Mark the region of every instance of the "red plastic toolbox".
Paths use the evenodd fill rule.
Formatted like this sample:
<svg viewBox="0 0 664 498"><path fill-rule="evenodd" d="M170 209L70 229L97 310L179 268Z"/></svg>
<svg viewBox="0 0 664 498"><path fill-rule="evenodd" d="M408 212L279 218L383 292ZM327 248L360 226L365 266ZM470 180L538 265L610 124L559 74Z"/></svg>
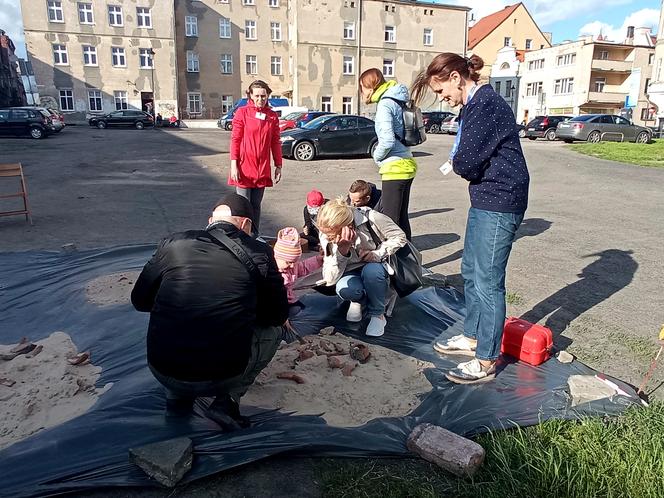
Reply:
<svg viewBox="0 0 664 498"><path fill-rule="evenodd" d="M501 353L512 356L520 360L535 366L540 364L547 360L551 355L553 344L553 338L551 330L543 326L531 323L515 317L508 317L505 322L504 330L501 347Z"/></svg>

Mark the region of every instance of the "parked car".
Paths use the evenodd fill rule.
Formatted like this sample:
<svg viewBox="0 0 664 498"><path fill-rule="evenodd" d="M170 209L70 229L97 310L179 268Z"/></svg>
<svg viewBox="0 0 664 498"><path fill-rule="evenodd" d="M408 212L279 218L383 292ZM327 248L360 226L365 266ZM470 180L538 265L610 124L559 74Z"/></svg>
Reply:
<svg viewBox="0 0 664 498"><path fill-rule="evenodd" d="M455 115L451 112L447 111L432 111L430 112L423 112L422 115L426 133L430 133L432 134L439 133L441 125L447 117Z"/></svg>
<svg viewBox="0 0 664 498"><path fill-rule="evenodd" d="M535 140L538 138L545 138L550 141L556 140L556 129L559 123L569 120L572 116L566 116L550 115L548 116L537 116L526 124L526 137L531 140Z"/></svg>
<svg viewBox="0 0 664 498"><path fill-rule="evenodd" d="M299 128L305 124L321 116L330 115L334 113L323 111L308 111L299 119L298 119L296 123L296 127Z"/></svg>
<svg viewBox="0 0 664 498"><path fill-rule="evenodd" d="M279 129L281 133L286 130L295 128L297 124L297 120L304 116L306 112L294 112L289 114L284 117L280 118L279 123Z"/></svg>
<svg viewBox="0 0 664 498"><path fill-rule="evenodd" d="M20 109L35 110L39 111L43 115L47 115L50 119L49 126L52 131L57 133L61 131L65 126L64 121L64 117L58 111L48 108L43 107L25 106L18 107L14 107L14 109Z"/></svg>
<svg viewBox="0 0 664 498"><path fill-rule="evenodd" d="M578 140L583 140L593 143L597 143L603 140L620 142L627 141L642 143L648 143L652 137L652 131L648 128L636 125L630 121L620 116L605 114L588 114L575 117L565 122L559 124L556 133L557 137L568 143Z"/></svg>
<svg viewBox="0 0 664 498"><path fill-rule="evenodd" d="M120 110L99 116L94 116L89 119L89 125L102 129L109 127L122 127L120 126L134 127L137 129L142 129L147 126L154 126L154 117L150 114L143 111L127 109L128 110Z"/></svg>
<svg viewBox="0 0 664 498"><path fill-rule="evenodd" d="M338 115L334 114L319 117L303 125L303 127L285 131L281 135L282 153L283 157L292 157L300 161L309 161L318 156L327 155L356 155L371 154L376 146L377 138L374 129L375 123L371 120L361 116L351 115Z"/></svg>
<svg viewBox="0 0 664 498"><path fill-rule="evenodd" d="M217 125L220 128L230 131L232 128L232 120L237 109L246 105L247 105L248 99L244 98L238 100L227 114L219 118ZM278 115L282 115L283 109L290 106L287 98L268 98L268 105L274 110L279 109ZM285 115L291 112L294 112L300 109L294 109L283 114ZM301 110L306 111L306 108Z"/></svg>
<svg viewBox="0 0 664 498"><path fill-rule="evenodd" d="M526 129L525 125L518 123L516 123L516 130L517 128L519 138L525 138L526 136Z"/></svg>
<svg viewBox="0 0 664 498"><path fill-rule="evenodd" d="M459 116L453 115L446 117L440 126L440 133L454 134L458 133L459 126L458 117Z"/></svg>
<svg viewBox="0 0 664 498"><path fill-rule="evenodd" d="M29 136L35 139L45 138L53 131L50 114L45 111L40 111L39 108L16 107L12 108L0 108L0 135L11 136Z"/></svg>

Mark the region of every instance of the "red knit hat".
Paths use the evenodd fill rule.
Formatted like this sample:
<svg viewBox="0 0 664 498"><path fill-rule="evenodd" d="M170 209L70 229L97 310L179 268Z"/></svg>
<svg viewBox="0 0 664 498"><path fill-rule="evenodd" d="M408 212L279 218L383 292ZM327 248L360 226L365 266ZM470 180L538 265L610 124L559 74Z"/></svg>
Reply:
<svg viewBox="0 0 664 498"><path fill-rule="evenodd" d="M325 202L323 194L319 191L314 189L308 193L307 198L307 206L313 208L322 206Z"/></svg>
<svg viewBox="0 0 664 498"><path fill-rule="evenodd" d="M292 227L286 227L278 232L277 239L274 248L274 254L276 258L289 262L296 262L301 258L302 251L299 234L296 228Z"/></svg>

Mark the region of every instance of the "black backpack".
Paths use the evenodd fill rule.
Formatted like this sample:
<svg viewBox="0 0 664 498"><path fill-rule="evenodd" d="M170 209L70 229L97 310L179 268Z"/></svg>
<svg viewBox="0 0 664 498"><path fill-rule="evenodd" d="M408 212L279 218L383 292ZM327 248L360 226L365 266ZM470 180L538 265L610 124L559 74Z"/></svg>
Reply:
<svg viewBox="0 0 664 498"><path fill-rule="evenodd" d="M404 129L403 138L395 133L395 137L405 146L416 146L426 141L426 132L421 110L412 100L405 102L399 100L391 97L384 97L398 103L401 108L403 113Z"/></svg>

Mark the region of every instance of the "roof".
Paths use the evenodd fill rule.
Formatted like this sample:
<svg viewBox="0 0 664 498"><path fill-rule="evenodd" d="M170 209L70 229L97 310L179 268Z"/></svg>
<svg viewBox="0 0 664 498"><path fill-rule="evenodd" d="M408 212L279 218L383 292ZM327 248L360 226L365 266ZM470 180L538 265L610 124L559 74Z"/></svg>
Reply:
<svg viewBox="0 0 664 498"><path fill-rule="evenodd" d="M478 21L469 29L468 36L468 48L472 48L475 46L485 38L501 24L511 16L522 3L521 2L514 5L508 6L499 11L484 17Z"/></svg>
<svg viewBox="0 0 664 498"><path fill-rule="evenodd" d="M525 58L525 52L526 54L527 50L522 50L518 49L514 52L516 52L516 58L522 63L524 62Z"/></svg>

